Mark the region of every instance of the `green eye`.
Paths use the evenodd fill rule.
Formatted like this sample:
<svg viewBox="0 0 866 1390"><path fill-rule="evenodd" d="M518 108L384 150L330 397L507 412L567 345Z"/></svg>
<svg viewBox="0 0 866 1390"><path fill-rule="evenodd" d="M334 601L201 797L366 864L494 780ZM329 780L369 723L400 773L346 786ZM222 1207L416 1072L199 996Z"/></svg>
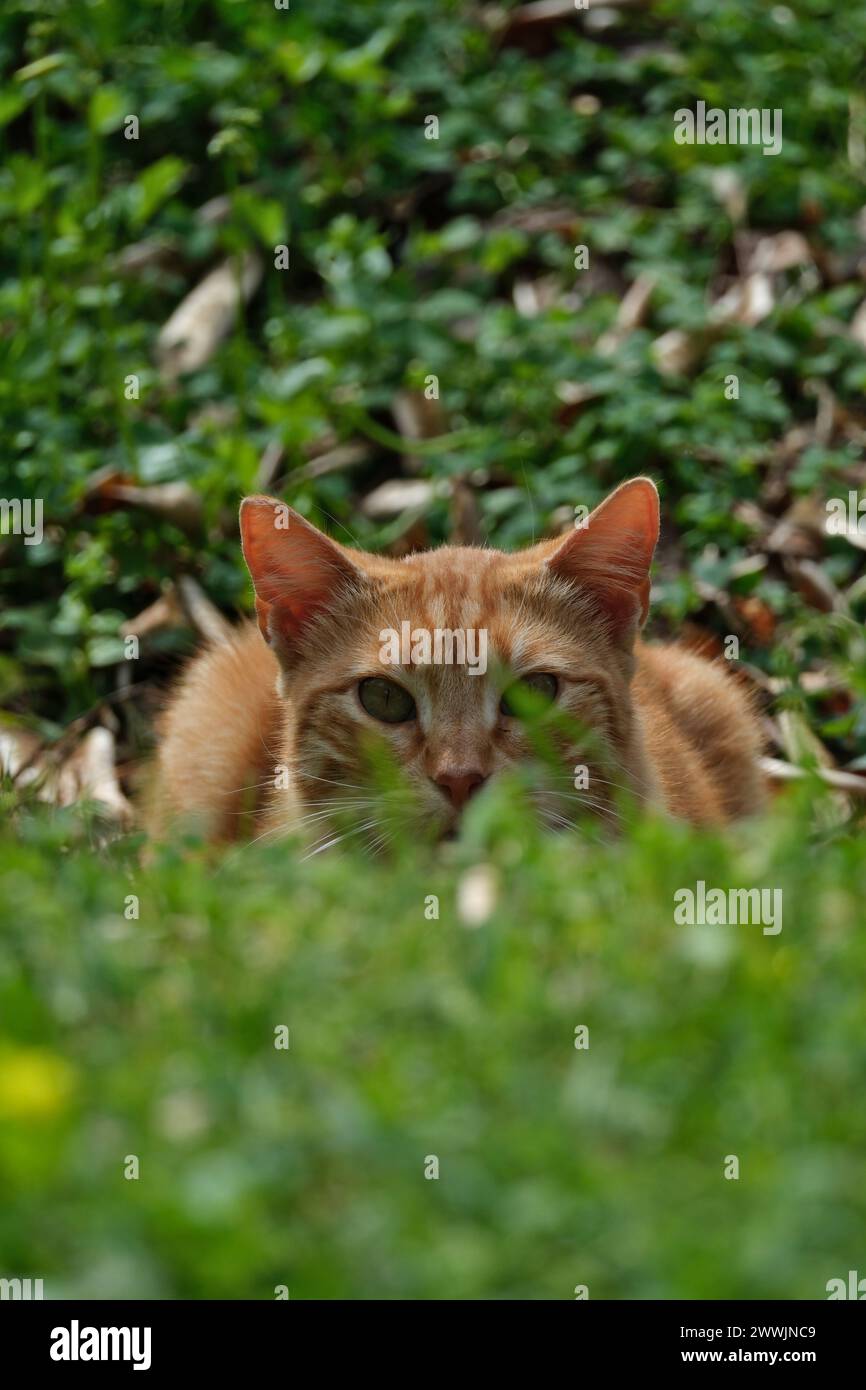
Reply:
<svg viewBox="0 0 866 1390"><path fill-rule="evenodd" d="M550 705L555 700L558 690L558 681L554 675L547 673L529 673L516 682L503 693L500 703L500 710L503 715L514 716L527 711L533 696L528 700L520 700L524 691L530 691L535 697L536 706L541 702Z"/></svg>
<svg viewBox="0 0 866 1390"><path fill-rule="evenodd" d="M376 677L363 679L359 684L358 690L359 699L366 712L379 721L395 724L405 722L414 717L416 712L415 702L409 693L399 684L383 678Z"/></svg>

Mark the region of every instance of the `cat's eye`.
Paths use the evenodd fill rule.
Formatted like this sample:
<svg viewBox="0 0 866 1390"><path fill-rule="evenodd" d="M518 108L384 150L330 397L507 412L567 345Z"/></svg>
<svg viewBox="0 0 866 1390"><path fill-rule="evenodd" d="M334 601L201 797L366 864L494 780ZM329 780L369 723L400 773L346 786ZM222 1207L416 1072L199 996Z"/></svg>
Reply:
<svg viewBox="0 0 866 1390"><path fill-rule="evenodd" d="M521 703L520 694L528 689L535 697L536 708L540 700L547 704L553 703L558 692L558 679L550 673L537 672L524 675L503 693L500 703L500 713L509 716L516 716L525 711L528 701L523 702L523 712L520 707Z"/></svg>
<svg viewBox="0 0 866 1390"><path fill-rule="evenodd" d="M379 721L393 724L405 722L415 717L416 711L415 703L411 695L400 685L384 678L374 677L362 680L358 687L358 695L362 706L368 714Z"/></svg>

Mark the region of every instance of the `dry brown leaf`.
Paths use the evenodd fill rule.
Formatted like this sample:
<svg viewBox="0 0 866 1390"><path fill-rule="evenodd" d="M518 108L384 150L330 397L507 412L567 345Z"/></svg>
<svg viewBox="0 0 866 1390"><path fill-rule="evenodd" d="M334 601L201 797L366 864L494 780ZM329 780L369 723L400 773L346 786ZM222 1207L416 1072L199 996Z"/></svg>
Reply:
<svg viewBox="0 0 866 1390"><path fill-rule="evenodd" d="M188 424L190 428L205 431L225 430L233 428L238 423L239 413L237 406L230 401L222 400L212 400L207 402L198 409L191 411L188 418Z"/></svg>
<svg viewBox="0 0 866 1390"><path fill-rule="evenodd" d="M574 96L571 100L571 108L579 115L591 117L597 115L602 108L602 103L598 96L592 93L582 93Z"/></svg>
<svg viewBox="0 0 866 1390"><path fill-rule="evenodd" d="M826 509L820 498L813 496L800 496L794 501L763 542L764 548L770 552L792 556L796 558L818 558L824 551Z"/></svg>
<svg viewBox="0 0 866 1390"><path fill-rule="evenodd" d="M404 437L411 439L422 439L434 437L446 431L446 421L440 401L436 399L428 399L422 391L403 390L398 392L392 403L392 412L399 431Z"/></svg>
<svg viewBox="0 0 866 1390"><path fill-rule="evenodd" d="M783 567L793 586L810 606L820 611L829 613L843 609L845 605L841 594L833 582L822 567L810 559L799 559L786 555L783 559Z"/></svg>
<svg viewBox="0 0 866 1390"><path fill-rule="evenodd" d="M122 636L133 636L143 639L158 631L178 628L184 625L185 615L174 586L170 586L156 600L140 613L122 625L120 631Z"/></svg>
<svg viewBox="0 0 866 1390"><path fill-rule="evenodd" d="M115 741L110 729L98 726L89 730L64 757L62 746L56 749L45 746L40 739L28 731L6 728L0 730L0 766L22 786L33 786L39 799L53 805L66 807L85 801L97 801L124 827L133 821L133 808L120 788L115 765Z"/></svg>
<svg viewBox="0 0 866 1390"><path fill-rule="evenodd" d="M555 387L555 394L565 404L570 406L581 405L593 399L597 398L600 393L599 388L591 383L573 382L558 382Z"/></svg>
<svg viewBox="0 0 866 1390"><path fill-rule="evenodd" d="M768 556L761 554L746 556L730 565L729 576L731 580L737 580L754 574L763 572L769 564Z"/></svg>
<svg viewBox="0 0 866 1390"><path fill-rule="evenodd" d="M850 325L849 331L850 337L862 347L866 349L866 299L859 306L855 313Z"/></svg>
<svg viewBox="0 0 866 1390"><path fill-rule="evenodd" d="M163 268L177 257L178 246L175 240L164 236L153 236L124 247L113 259L112 264L119 274L137 275L155 267Z"/></svg>
<svg viewBox="0 0 866 1390"><path fill-rule="evenodd" d="M123 473L112 465L107 465L93 471L88 477L83 496L86 504L97 503L103 500L114 503L112 491L116 486L136 486L135 480L132 475Z"/></svg>
<svg viewBox="0 0 866 1390"><path fill-rule="evenodd" d="M292 474L293 478L314 479L355 466L368 460L373 453L369 443L358 441L344 444L317 455Z"/></svg>
<svg viewBox="0 0 866 1390"><path fill-rule="evenodd" d="M171 522L188 534L195 535L200 532L203 522L203 499L189 484L182 482L160 484L144 487L108 481L100 485L98 496L102 501L140 508Z"/></svg>
<svg viewBox="0 0 866 1390"><path fill-rule="evenodd" d="M651 351L657 369L663 375L687 375L695 368L705 348L708 339L706 333L692 333L677 329L672 329L663 334L653 342Z"/></svg>
<svg viewBox="0 0 866 1390"><path fill-rule="evenodd" d="M848 690L845 683L841 678L828 670L802 671L798 677L798 684L804 693L811 695L831 694ZM790 679L786 677L768 677L768 690L775 696L790 693L793 687Z"/></svg>
<svg viewBox="0 0 866 1390"><path fill-rule="evenodd" d="M235 325L240 304L249 300L262 279L263 267L260 255L248 250L239 262L234 259L227 260L210 272L184 299L158 334L156 353L161 374L166 381L173 381L181 375L197 370L208 361L222 340Z"/></svg>
<svg viewBox="0 0 866 1390"><path fill-rule="evenodd" d="M781 272L812 261L812 253L808 242L801 233L790 230L767 236L763 236L758 239L752 251L747 264L747 272L769 274Z"/></svg>
<svg viewBox="0 0 866 1390"><path fill-rule="evenodd" d="M731 601L735 611L746 626L751 641L765 647L772 645L776 629L776 617L769 605L756 595L743 596L733 596Z"/></svg>
<svg viewBox="0 0 866 1390"><path fill-rule="evenodd" d="M278 441L272 440L266 446L262 453L259 463L256 479L255 492L265 493L272 487L281 470L285 455L284 446Z"/></svg>
<svg viewBox="0 0 866 1390"><path fill-rule="evenodd" d="M642 4L646 0L604 0L604 4L589 5L585 8L577 8L574 0L530 0L530 2L506 13L498 6L486 6L482 14L488 26L496 30L504 28L504 38L509 39L519 38L526 31L568 20L588 20L592 18L592 9L596 9L596 18L600 12L632 7Z"/></svg>
<svg viewBox="0 0 866 1390"><path fill-rule="evenodd" d="M866 796L866 777L835 768L816 768L813 773L829 786L842 792L847 792L859 796ZM763 771L774 781L782 783L799 780L811 774L801 767L779 759L764 757L759 760Z"/></svg>
<svg viewBox="0 0 866 1390"><path fill-rule="evenodd" d="M395 558L401 558L407 555L430 548L431 540L425 518L421 516L415 516L405 525L387 547L386 553Z"/></svg>
<svg viewBox="0 0 866 1390"><path fill-rule="evenodd" d="M652 353L657 369L664 375L687 375L694 369L708 346L729 325L755 326L771 312L775 302L772 278L765 273L753 273L735 283L709 307L706 328L698 331L671 329L653 342Z"/></svg>
<svg viewBox="0 0 866 1390"><path fill-rule="evenodd" d="M392 402L392 411L398 432L407 440L426 440L447 432L447 420L440 401L436 399L429 399L422 391L405 389L398 392ZM412 472L422 471L424 460L408 451L404 457L405 466Z"/></svg>
<svg viewBox="0 0 866 1390"><path fill-rule="evenodd" d="M556 277L550 276L533 279L516 279L513 287L512 296L515 307L522 317L530 318L535 317L558 302L561 292L561 285Z"/></svg>
<svg viewBox="0 0 866 1390"><path fill-rule="evenodd" d="M814 423L814 438L817 443L825 447L828 445L833 434L839 412L838 403L834 393L827 383L818 379L808 379L803 386L804 393L817 401L816 417Z"/></svg>
<svg viewBox="0 0 866 1390"><path fill-rule="evenodd" d="M110 730L97 726L85 735L72 755L61 768L57 783L58 804L69 805L84 801L98 801L123 825L130 824L133 818L133 808L121 790L115 766L115 740Z"/></svg>
<svg viewBox="0 0 866 1390"><path fill-rule="evenodd" d="M773 310L775 299L771 277L764 273L751 273L742 280L737 282L719 299L710 308L710 321L715 324L741 324L747 326L756 326Z"/></svg>
<svg viewBox="0 0 866 1390"><path fill-rule="evenodd" d="M39 779L38 760L43 746L42 741L37 735L28 730L22 729L10 724L2 724L0 728L0 772L15 781L21 786L26 786Z"/></svg>
<svg viewBox="0 0 866 1390"><path fill-rule="evenodd" d="M653 291L657 283L657 276L651 273L641 273L629 287L620 304L616 319L616 327L625 332L631 332L643 324Z"/></svg>
<svg viewBox="0 0 866 1390"><path fill-rule="evenodd" d="M698 594L705 603L711 604L717 608L727 628L728 632L738 634L745 631L746 625L745 621L735 608L730 595L724 590L704 580L696 579L695 588Z"/></svg>
<svg viewBox="0 0 866 1390"><path fill-rule="evenodd" d="M729 166L712 169L709 175L711 192L724 209L731 222L736 226L744 221L748 204L746 188L738 172Z"/></svg>
<svg viewBox="0 0 866 1390"><path fill-rule="evenodd" d="M185 613L192 627L206 640L215 644L222 644L232 639L233 631L232 627L215 606L195 579L188 575L180 575L177 580L177 590Z"/></svg>
<svg viewBox="0 0 866 1390"><path fill-rule="evenodd" d="M455 478L452 485L450 543L457 546L472 546L480 543L482 536L477 495L474 489L462 478Z"/></svg>
<svg viewBox="0 0 866 1390"><path fill-rule="evenodd" d="M768 535L776 523L776 517L771 517L769 513L763 511L756 502L752 502L747 498L742 498L734 503L733 510L734 517L753 532L753 537L759 540L764 535Z"/></svg>
<svg viewBox="0 0 866 1390"><path fill-rule="evenodd" d="M572 206L557 206L549 207L541 206L526 208L516 207L503 209L493 216L489 225L494 228L507 227L521 230L531 235L538 235L545 232L557 232L565 236L573 236L580 224L580 218Z"/></svg>
<svg viewBox="0 0 866 1390"><path fill-rule="evenodd" d="M609 355L616 351L630 334L643 324L647 314L653 291L657 283L657 277L649 273L643 273L630 285L619 306L614 324L598 341L597 350L602 355Z"/></svg>
<svg viewBox="0 0 866 1390"><path fill-rule="evenodd" d="M208 200L196 210L196 218L204 226L216 226L225 222L231 214L232 206L231 196L227 194L219 194Z"/></svg>
<svg viewBox="0 0 866 1390"><path fill-rule="evenodd" d="M361 510L368 517L381 520L394 517L411 510L423 510L431 504L437 494L433 483L425 479L407 479L398 478L385 481L364 498L361 504Z"/></svg>

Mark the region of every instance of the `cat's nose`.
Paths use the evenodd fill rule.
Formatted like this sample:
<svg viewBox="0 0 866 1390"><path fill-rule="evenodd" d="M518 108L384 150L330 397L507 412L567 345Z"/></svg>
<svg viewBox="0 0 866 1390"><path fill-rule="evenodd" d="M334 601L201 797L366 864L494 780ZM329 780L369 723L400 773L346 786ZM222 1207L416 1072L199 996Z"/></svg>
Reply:
<svg viewBox="0 0 866 1390"><path fill-rule="evenodd" d="M456 809L460 810L474 793L479 790L486 780L485 775L476 770L458 769L439 772L433 779L438 786L445 792Z"/></svg>

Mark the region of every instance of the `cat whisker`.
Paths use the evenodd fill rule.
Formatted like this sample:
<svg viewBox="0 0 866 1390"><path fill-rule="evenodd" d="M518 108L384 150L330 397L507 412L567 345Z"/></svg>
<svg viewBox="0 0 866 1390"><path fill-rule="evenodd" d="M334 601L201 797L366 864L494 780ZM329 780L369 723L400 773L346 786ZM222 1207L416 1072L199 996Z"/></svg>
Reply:
<svg viewBox="0 0 866 1390"><path fill-rule="evenodd" d="M307 860L344 841L352 836L372 827L379 822L375 819L348 831L334 836L329 839L325 838L324 842L320 842L306 854L302 856L301 863Z"/></svg>
<svg viewBox="0 0 866 1390"><path fill-rule="evenodd" d="M228 856L219 867L217 871L219 873L234 864L239 855L253 846L275 836L289 835L308 821L320 819L329 813L326 811L322 811L310 816L303 817L293 822L281 822L267 829L236 848L233 853Z"/></svg>
<svg viewBox="0 0 866 1390"><path fill-rule="evenodd" d="M370 790L369 785L353 784L323 777L312 775L314 774L306 773L304 775L307 780L322 782L328 785L349 788L355 790L366 791Z"/></svg>
<svg viewBox="0 0 866 1390"><path fill-rule="evenodd" d="M608 787L622 792L626 795L646 803L650 803L651 798L637 787L632 784L605 777L593 771L589 778L591 785ZM573 776L569 773L557 774L555 780L562 780L573 786Z"/></svg>
<svg viewBox="0 0 866 1390"><path fill-rule="evenodd" d="M596 815L601 819L609 821L618 826L622 824L623 818L618 809L612 804L595 797L588 796L584 793L569 792L553 789L547 789L545 794L557 797L564 800L575 803L578 808L587 810Z"/></svg>

